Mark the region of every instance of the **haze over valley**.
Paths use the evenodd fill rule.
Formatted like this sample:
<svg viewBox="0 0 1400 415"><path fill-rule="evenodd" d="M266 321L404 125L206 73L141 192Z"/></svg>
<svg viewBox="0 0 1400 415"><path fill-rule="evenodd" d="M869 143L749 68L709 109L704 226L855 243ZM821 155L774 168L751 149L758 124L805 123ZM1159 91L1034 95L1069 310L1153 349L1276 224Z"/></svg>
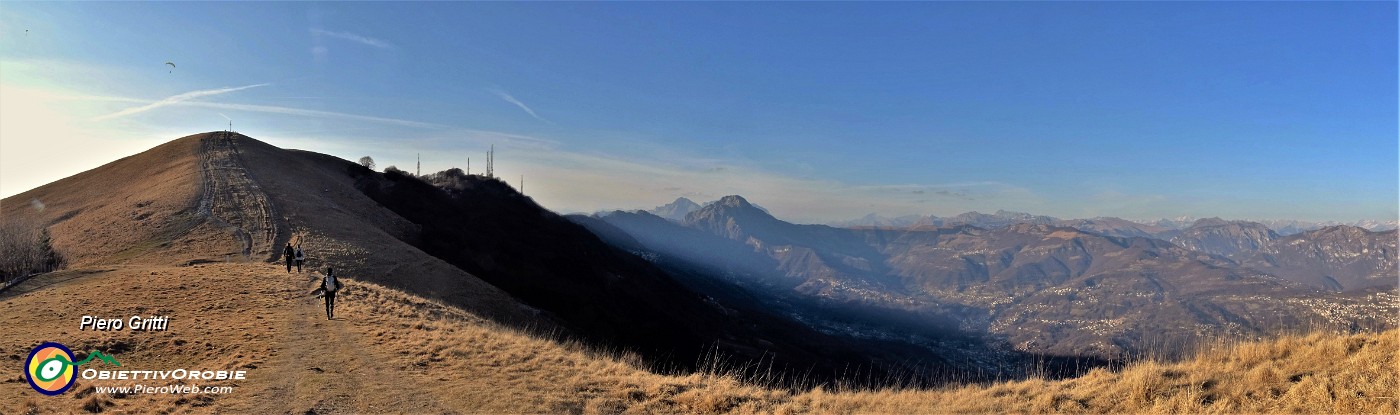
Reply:
<svg viewBox="0 0 1400 415"><path fill-rule="evenodd" d="M40 3L0 4L0 253L0 413L818 413L1398 413L1400 385L1400 189L1397 178L1397 12L1395 2L1285 3Z"/></svg>

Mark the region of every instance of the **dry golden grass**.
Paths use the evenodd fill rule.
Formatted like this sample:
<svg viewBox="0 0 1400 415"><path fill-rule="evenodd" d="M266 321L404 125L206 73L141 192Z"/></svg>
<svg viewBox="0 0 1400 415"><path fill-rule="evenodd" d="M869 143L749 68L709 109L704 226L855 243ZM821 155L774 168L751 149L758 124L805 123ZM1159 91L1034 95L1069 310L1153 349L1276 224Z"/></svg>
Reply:
<svg viewBox="0 0 1400 415"><path fill-rule="evenodd" d="M1205 345L1194 358L1179 362L1142 361L1115 373L1100 368L1075 379L1055 380L1038 379L927 390L831 391L819 388L797 393L753 386L723 372L672 377L648 372L632 357L590 350L575 343L564 344L494 325L444 305L378 287L367 290L357 305L383 325L364 334L377 339L375 345L418 352L397 355L396 366L427 384L437 383L433 390L446 406L484 412L575 413L855 413L1076 412L1125 413L1396 413L1400 383L1397 379L1397 331L1357 334L1312 333L1259 342L1217 342ZM442 373L471 373L470 378L455 378Z"/></svg>
<svg viewBox="0 0 1400 415"><path fill-rule="evenodd" d="M676 396L711 383L726 383L738 388L737 382L698 375L683 377L657 375L642 369L635 355L595 352L575 342L561 342L492 323L450 306L399 291L362 283L347 296L347 310L365 317L367 323L355 327L374 348L391 352L390 364L413 384L421 385L445 406L474 412L497 413L543 413L612 412L616 409L650 412L691 412L713 406L711 394L691 394L679 401L661 402L655 397ZM761 394L761 388L746 388L748 394Z"/></svg>
<svg viewBox="0 0 1400 415"><path fill-rule="evenodd" d="M79 380L69 392L53 398L32 391L20 373L23 360L31 348L44 340L63 343L79 354L99 349L114 356L125 367L136 369L159 369L188 368L231 369L266 366L271 357L281 353L292 299L302 297L301 287L289 283L291 276L271 273L267 265L229 263L187 267L131 266L61 271L39 277L0 297L0 315L4 316L0 339L0 413L50 413L72 413L100 407L109 412L207 412L216 402L222 404L224 396L139 395L119 396L93 394L94 386L130 386L122 381ZM135 315L171 315L169 331L108 331L78 330L78 324L83 314L122 319ZM154 386L189 382L151 381L138 383ZM104 364L92 364L95 369L109 368Z"/></svg>
<svg viewBox="0 0 1400 415"><path fill-rule="evenodd" d="M1397 330L1380 333L1348 335L1319 333L1248 343L1221 342L1198 353L1193 359L1171 363L1147 361L1131 365L1116 373L1098 369L1077 378L1057 381L1033 380L922 391L887 391L832 393L814 391L799 395L776 407L778 413L816 412L831 413L1095 412L1100 413L1398 413L1397 396L1400 390L1397 380Z"/></svg>
<svg viewBox="0 0 1400 415"><path fill-rule="evenodd" d="M98 270L69 270L31 283L52 285L0 297L0 312L7 316L0 345L10 363L0 365L0 413L105 411L139 413L448 413L963 413L967 412L1230 413L1397 413L1397 331L1357 334L1307 334L1260 342L1207 344L1195 358L1177 362L1143 361L1116 372L1098 369L1076 379L1019 381L918 390L785 390L756 386L720 369L698 374L661 374L648 370L635 355L595 349L491 322L463 309L377 284L347 278L335 321L325 321L319 302L304 296L315 280L304 274L287 274L276 265L232 262L189 267L129 266ZM114 396L93 393L85 382L58 398L33 394L15 369L24 351L43 340L58 340L80 349L123 347L117 358L134 369L203 366L249 369L249 377L231 394L187 397L158 395ZM148 333L76 331L77 317L86 313L115 316L157 313L172 315L172 331Z"/></svg>
<svg viewBox="0 0 1400 415"><path fill-rule="evenodd" d="M1196 357L1178 362L1144 361L1118 371L1099 369L1069 380L1040 379L917 390L772 389L747 382L717 363L704 373L675 375L652 372L633 354L597 349L493 322L533 321L533 315L498 289L396 240L415 226L366 200L334 159L293 155L251 140L241 150L246 164L262 178L299 177L298 185L263 179L263 188L284 216L285 231L311 245L314 266L334 264L348 275L336 321L325 321L320 302L305 296L316 279L265 263L221 262L179 266L239 257L240 244L196 212L202 194L198 136L191 136L4 200L0 212L7 218L24 216L47 223L57 249L71 259L74 268L41 276L0 296L0 413L116 412L121 413L850 413L1079 412L1128 413L1400 413L1396 331L1360 334L1316 333L1248 343L1222 341L1205 345ZM123 386L115 381L81 381L67 394L48 398L31 391L19 370L25 353L41 341L60 341L79 351L99 349L112 353L126 366L137 369L204 368L249 370L249 377L227 395L111 395L94 393L94 386ZM169 332L97 332L76 330L83 314L111 317L158 314L172 316ZM45 210L32 209L30 199L44 201ZM451 306L425 297L443 298L461 306ZM408 292L369 282L405 287Z"/></svg>
<svg viewBox="0 0 1400 415"><path fill-rule="evenodd" d="M123 158L64 179L3 199L0 203L0 218L30 218L48 226L55 249L69 259L72 266L107 265L132 261L166 264L176 262L165 253L178 249L182 252L200 252L212 259L237 250L221 232L189 232L201 223L195 211L202 190L199 164L200 134L168 142L135 156ZM44 209L34 209L31 200L39 201ZM214 234L217 238L195 237Z"/></svg>

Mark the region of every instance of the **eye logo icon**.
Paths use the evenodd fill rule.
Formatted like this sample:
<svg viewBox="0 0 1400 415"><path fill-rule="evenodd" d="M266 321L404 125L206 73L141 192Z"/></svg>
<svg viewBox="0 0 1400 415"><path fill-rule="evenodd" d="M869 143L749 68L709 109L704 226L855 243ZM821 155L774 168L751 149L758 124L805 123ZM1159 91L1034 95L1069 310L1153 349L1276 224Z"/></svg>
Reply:
<svg viewBox="0 0 1400 415"><path fill-rule="evenodd" d="M46 395L59 395L71 388L76 380L76 367L89 362L95 358L116 366L122 366L115 359L99 351L93 350L87 358L81 361L74 362L75 357L72 351L63 345L55 342L46 342L34 348L25 362L24 367L29 383L34 390Z"/></svg>
<svg viewBox="0 0 1400 415"><path fill-rule="evenodd" d="M75 381L75 374L74 355L68 348L61 344L52 342L46 342L33 349L25 363L25 368L30 385L37 391L46 395L58 395L70 389Z"/></svg>

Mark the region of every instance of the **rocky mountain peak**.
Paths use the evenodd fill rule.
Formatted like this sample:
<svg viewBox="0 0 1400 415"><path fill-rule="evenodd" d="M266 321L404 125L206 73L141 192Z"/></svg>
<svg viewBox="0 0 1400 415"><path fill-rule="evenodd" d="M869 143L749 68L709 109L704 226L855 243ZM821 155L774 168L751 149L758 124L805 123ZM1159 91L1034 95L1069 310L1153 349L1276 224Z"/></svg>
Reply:
<svg viewBox="0 0 1400 415"><path fill-rule="evenodd" d="M741 196L737 195L727 195L715 202L716 205L730 207L751 208L754 206Z"/></svg>
<svg viewBox="0 0 1400 415"><path fill-rule="evenodd" d="M699 204L685 197L680 197L668 204L656 207L647 212L674 221L683 221L688 214L701 208Z"/></svg>

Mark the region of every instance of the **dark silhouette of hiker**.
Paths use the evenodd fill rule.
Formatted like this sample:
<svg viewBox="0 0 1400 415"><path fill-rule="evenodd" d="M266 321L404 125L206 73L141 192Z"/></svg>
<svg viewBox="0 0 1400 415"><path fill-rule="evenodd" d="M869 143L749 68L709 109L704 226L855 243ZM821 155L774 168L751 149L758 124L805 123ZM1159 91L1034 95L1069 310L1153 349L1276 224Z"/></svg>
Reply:
<svg viewBox="0 0 1400 415"><path fill-rule="evenodd" d="M320 290L322 291L325 301L327 317L328 320L333 319L335 294L342 287L333 273L333 268L328 267L326 275L323 278Z"/></svg>
<svg viewBox="0 0 1400 415"><path fill-rule="evenodd" d="M305 260L305 255L301 247L301 243L299 242L296 247L294 256L297 269L297 272L302 272L302 266Z"/></svg>
<svg viewBox="0 0 1400 415"><path fill-rule="evenodd" d="M289 241L284 249L284 260L285 258L287 272L290 273L293 264L294 250Z"/></svg>

